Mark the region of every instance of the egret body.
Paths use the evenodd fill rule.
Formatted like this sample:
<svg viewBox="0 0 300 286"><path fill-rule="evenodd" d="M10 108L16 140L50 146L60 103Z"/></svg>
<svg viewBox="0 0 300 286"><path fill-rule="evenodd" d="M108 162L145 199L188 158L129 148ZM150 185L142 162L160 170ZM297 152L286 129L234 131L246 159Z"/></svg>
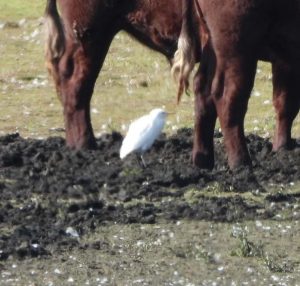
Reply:
<svg viewBox="0 0 300 286"><path fill-rule="evenodd" d="M122 159L126 157L130 153L134 152L140 155L143 163L145 167L145 163L142 156L148 149L149 149L160 134L164 126L166 119L167 113L162 109L156 108L158 109L153 109L150 113L137 119L130 124L127 134L124 139L120 151L120 158Z"/></svg>

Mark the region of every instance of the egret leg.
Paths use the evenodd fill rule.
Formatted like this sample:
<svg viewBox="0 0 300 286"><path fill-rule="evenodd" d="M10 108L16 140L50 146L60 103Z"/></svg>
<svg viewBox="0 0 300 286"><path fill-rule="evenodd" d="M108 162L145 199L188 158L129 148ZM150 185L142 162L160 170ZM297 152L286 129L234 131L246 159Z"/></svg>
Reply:
<svg viewBox="0 0 300 286"><path fill-rule="evenodd" d="M145 161L142 155L140 155L136 153L135 152L136 156L136 159L141 168L145 169L147 166Z"/></svg>
<svg viewBox="0 0 300 286"><path fill-rule="evenodd" d="M141 156L140 154L140 156L142 163L143 167L146 168L147 166L145 161L142 154Z"/></svg>

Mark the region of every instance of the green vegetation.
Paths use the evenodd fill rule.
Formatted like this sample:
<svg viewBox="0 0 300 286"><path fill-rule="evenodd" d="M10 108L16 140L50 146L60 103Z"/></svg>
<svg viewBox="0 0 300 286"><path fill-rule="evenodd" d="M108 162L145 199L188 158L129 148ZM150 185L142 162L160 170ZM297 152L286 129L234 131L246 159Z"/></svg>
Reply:
<svg viewBox="0 0 300 286"><path fill-rule="evenodd" d="M238 246L231 252L231 256L236 256L248 258L251 257L259 258L268 268L271 272L286 273L291 273L294 271L294 267L297 263L286 262L280 263L279 261L281 257L278 254L277 256L268 254L265 250L265 248L262 242L255 243L249 240L245 231L243 231L237 235L239 242Z"/></svg>

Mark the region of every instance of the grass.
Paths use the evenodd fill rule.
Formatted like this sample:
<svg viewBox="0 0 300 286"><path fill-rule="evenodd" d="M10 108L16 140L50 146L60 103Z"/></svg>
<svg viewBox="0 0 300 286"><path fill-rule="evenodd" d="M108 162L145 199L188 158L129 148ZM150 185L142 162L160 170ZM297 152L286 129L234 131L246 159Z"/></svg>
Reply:
<svg viewBox="0 0 300 286"><path fill-rule="evenodd" d="M8 1L1 1L0 6L1 11L0 20L3 21L17 21L23 18L34 19L41 17L43 14L44 9L46 1L34 0L30 1L18 0L12 0Z"/></svg>
<svg viewBox="0 0 300 286"><path fill-rule="evenodd" d="M1 16L0 23L21 23L17 26L10 24L0 29L0 53L5 56L0 57L0 94L1 98L0 107L1 111L0 118L1 129L0 134L18 132L25 137L44 137L54 135L64 135L58 131L63 127L62 108L56 96L52 80L48 78L44 64L43 51L43 37L42 18L45 2L36 0L30 1L14 0L0 3ZM164 107L168 110L177 113L169 117L165 131L170 133L181 127L193 127L193 97L184 96L181 104L176 107L176 87L170 75L170 68L165 58L134 41L124 33L119 33L113 42L99 78L97 82L92 100L92 121L96 135L114 129L124 133L131 120L147 112L154 107ZM275 122L271 96L272 90L270 64L260 62L254 88L245 122L246 132L254 132L263 136L272 136ZM298 115L293 128L293 136L300 137L300 116Z"/></svg>

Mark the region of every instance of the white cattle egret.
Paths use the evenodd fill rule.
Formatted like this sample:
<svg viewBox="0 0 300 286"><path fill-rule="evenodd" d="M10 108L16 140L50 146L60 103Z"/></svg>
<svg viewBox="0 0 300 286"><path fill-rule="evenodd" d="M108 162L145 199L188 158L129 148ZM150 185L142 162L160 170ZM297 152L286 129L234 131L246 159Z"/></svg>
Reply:
<svg viewBox="0 0 300 286"><path fill-rule="evenodd" d="M158 109L153 109L150 113L137 119L130 124L127 134L122 143L120 151L120 158L122 159L126 157L130 153L134 152L140 155L143 163L144 167L147 167L143 158L143 153L149 149L160 134L164 126L167 114L163 109L156 108Z"/></svg>

